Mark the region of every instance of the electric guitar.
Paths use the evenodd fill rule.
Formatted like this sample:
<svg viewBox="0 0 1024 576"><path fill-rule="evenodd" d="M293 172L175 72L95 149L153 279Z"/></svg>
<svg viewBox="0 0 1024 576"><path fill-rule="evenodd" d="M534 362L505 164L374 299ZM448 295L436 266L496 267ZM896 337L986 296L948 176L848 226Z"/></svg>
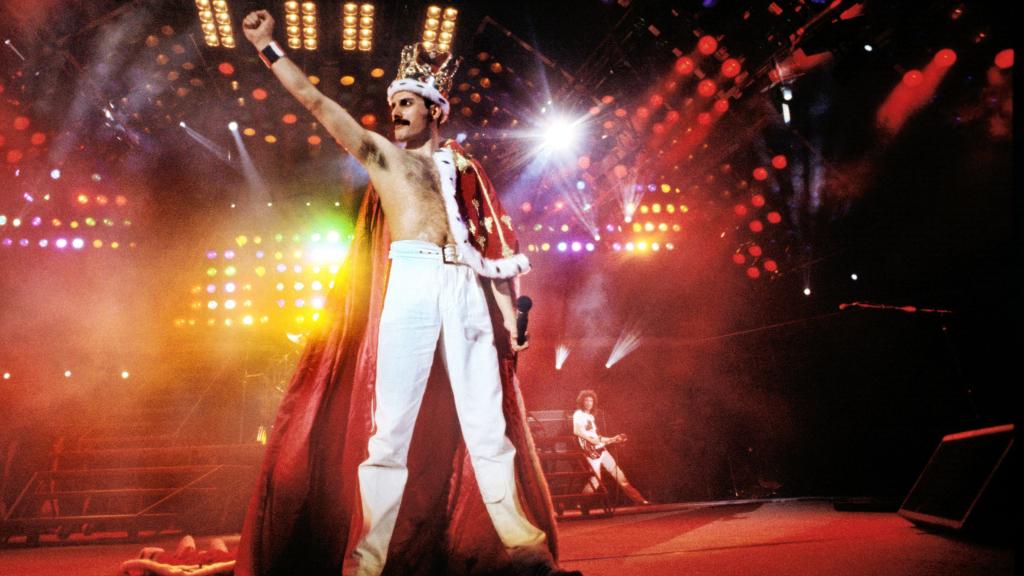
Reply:
<svg viewBox="0 0 1024 576"><path fill-rule="evenodd" d="M626 442L627 436L621 433L601 443L594 443L582 437L577 437L580 447L588 458L593 459L600 458L602 453L611 445Z"/></svg>

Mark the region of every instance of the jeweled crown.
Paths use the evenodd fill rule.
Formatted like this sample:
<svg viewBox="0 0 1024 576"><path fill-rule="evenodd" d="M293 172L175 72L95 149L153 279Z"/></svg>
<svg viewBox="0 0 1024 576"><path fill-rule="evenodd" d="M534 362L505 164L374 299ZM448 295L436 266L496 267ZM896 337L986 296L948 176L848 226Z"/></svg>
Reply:
<svg viewBox="0 0 1024 576"><path fill-rule="evenodd" d="M442 94L448 94L452 85L454 77L459 65L459 59L454 58L451 53L443 54L433 50L426 52L427 60L423 61L419 43L405 46L402 51L400 63L396 80L410 79L419 81L433 86ZM441 56L445 57L439 64L436 63Z"/></svg>

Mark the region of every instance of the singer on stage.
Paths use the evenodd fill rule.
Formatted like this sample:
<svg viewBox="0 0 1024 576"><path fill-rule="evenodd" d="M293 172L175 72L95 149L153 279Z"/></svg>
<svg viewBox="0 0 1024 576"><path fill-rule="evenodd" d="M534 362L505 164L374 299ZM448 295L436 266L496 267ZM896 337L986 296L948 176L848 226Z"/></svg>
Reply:
<svg viewBox="0 0 1024 576"><path fill-rule="evenodd" d="M628 498L636 504L645 505L650 503L629 481L608 449L610 445L625 442L626 438L624 434L609 437L601 436L597 430L594 413L598 395L592 390L582 390L577 397L577 409L573 415L573 429L593 471L593 475L584 490L588 494L600 487L602 467L606 470L619 485Z"/></svg>
<svg viewBox="0 0 1024 576"><path fill-rule="evenodd" d="M449 115L448 91L458 63L448 54L421 53L419 45L404 48L397 77L387 91L396 142L363 128L345 109L319 92L272 38L274 21L266 11L257 11L243 21L245 35L283 85L368 171L371 187L364 198L353 244L331 300L332 324L311 338L277 417L260 480L246 518L238 564L239 574L340 574L342 568L359 575L393 574L562 573L555 566L556 537L551 502L528 431L515 374L516 353L525 348L516 341L515 278L529 269L527 258L519 253L513 228L480 164L451 141L441 144L440 127Z"/></svg>

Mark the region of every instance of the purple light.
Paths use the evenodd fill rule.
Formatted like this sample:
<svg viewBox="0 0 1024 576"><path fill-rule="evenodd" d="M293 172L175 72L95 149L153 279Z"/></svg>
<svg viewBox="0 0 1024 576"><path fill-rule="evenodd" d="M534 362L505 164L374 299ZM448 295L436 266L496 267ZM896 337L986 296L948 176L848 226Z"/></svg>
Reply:
<svg viewBox="0 0 1024 576"><path fill-rule="evenodd" d="M22 239L19 241L19 245L23 247L27 247L29 245L29 241L26 239Z"/></svg>
<svg viewBox="0 0 1024 576"><path fill-rule="evenodd" d="M286 304L285 300L281 299L280 298L277 302L277 304L279 307L280 308L284 308Z"/></svg>
<svg viewBox="0 0 1024 576"><path fill-rule="evenodd" d="M261 250L260 250L255 253L255 257L258 259L262 259L264 256L264 252Z"/></svg>
<svg viewBox="0 0 1024 576"><path fill-rule="evenodd" d="M305 303L303 299L296 299L295 302L295 306L299 308L300 308L304 307Z"/></svg>
<svg viewBox="0 0 1024 576"><path fill-rule="evenodd" d="M622 247L620 243L617 242L612 245L614 251L620 251Z"/></svg>
<svg viewBox="0 0 1024 576"><path fill-rule="evenodd" d="M236 253L232 250L228 250L224 252L224 258L228 260L233 259Z"/></svg>
<svg viewBox="0 0 1024 576"><path fill-rule="evenodd" d="M65 238L58 238L55 243L55 244L58 249L63 249L67 246L68 242Z"/></svg>
<svg viewBox="0 0 1024 576"><path fill-rule="evenodd" d="M32 219L31 224L32 226L37 227L41 225L42 221L41 217L37 216Z"/></svg>
<svg viewBox="0 0 1024 576"><path fill-rule="evenodd" d="M217 252L212 250L211 250L206 253L207 258L212 260L217 258Z"/></svg>
<svg viewBox="0 0 1024 576"><path fill-rule="evenodd" d="M649 184L647 188L648 191L650 192L654 192L658 189L657 188L655 184Z"/></svg>
<svg viewBox="0 0 1024 576"><path fill-rule="evenodd" d="M11 246L12 244L12 240L9 238L5 238L3 241L3 245L6 246Z"/></svg>
<svg viewBox="0 0 1024 576"><path fill-rule="evenodd" d="M582 249L582 245L579 241L574 241L571 245L571 248L573 252L578 252Z"/></svg>
<svg viewBox="0 0 1024 576"><path fill-rule="evenodd" d="M34 198L30 193L26 192L23 195L24 200L29 203L34 202Z"/></svg>
<svg viewBox="0 0 1024 576"><path fill-rule="evenodd" d="M283 263L279 263L276 267L276 271L280 273L282 273L286 271L287 270L287 266Z"/></svg>
<svg viewBox="0 0 1024 576"><path fill-rule="evenodd" d="M206 291L211 294L215 293L217 288L215 284L208 284L206 288Z"/></svg>

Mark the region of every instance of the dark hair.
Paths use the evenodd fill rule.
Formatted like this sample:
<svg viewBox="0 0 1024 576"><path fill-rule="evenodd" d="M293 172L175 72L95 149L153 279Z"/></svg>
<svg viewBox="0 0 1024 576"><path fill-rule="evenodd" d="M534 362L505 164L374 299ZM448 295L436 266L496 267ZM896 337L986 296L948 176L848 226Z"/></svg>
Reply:
<svg viewBox="0 0 1024 576"><path fill-rule="evenodd" d="M580 410L584 408L584 400L588 397L592 399L595 405L597 404L597 396L596 392L590 389L585 389L580 392L577 396L576 401L577 406Z"/></svg>

